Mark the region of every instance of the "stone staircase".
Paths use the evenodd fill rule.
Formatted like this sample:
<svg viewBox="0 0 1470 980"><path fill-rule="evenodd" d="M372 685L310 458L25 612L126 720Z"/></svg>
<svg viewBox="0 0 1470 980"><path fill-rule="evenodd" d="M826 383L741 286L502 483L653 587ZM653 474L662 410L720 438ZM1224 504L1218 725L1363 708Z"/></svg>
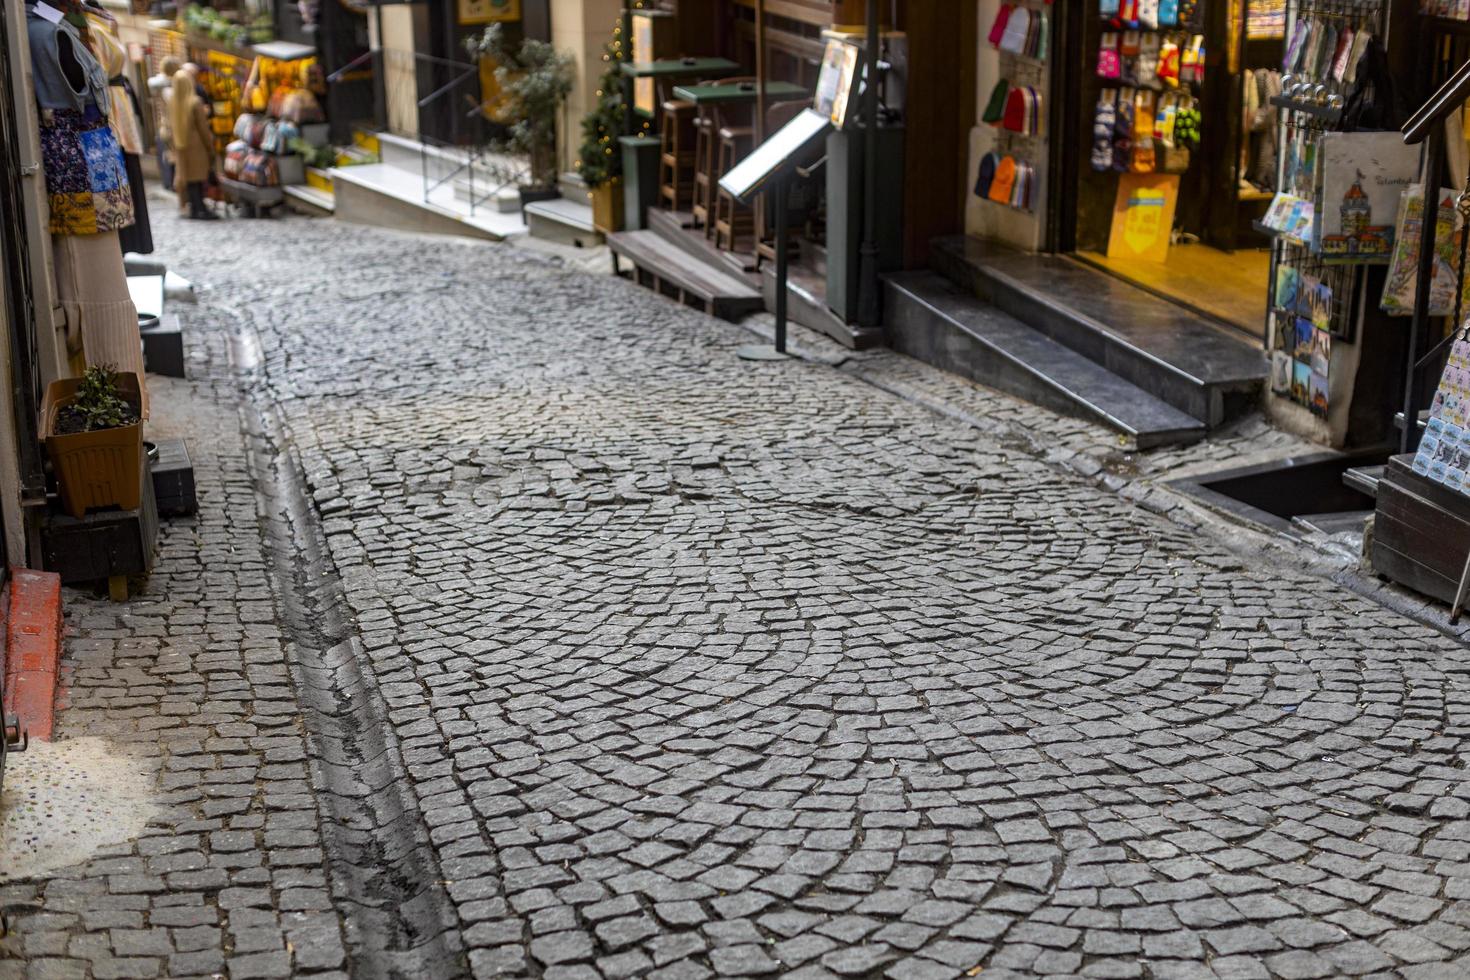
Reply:
<svg viewBox="0 0 1470 980"><path fill-rule="evenodd" d="M885 327L889 345L927 362L1064 413L1094 420L1115 428L1139 448L1197 440L1216 427L1256 407L1268 372L1263 352L1242 335L1093 268L1062 256L1020 253L957 235L935 241L929 271L897 273L885 279Z"/></svg>

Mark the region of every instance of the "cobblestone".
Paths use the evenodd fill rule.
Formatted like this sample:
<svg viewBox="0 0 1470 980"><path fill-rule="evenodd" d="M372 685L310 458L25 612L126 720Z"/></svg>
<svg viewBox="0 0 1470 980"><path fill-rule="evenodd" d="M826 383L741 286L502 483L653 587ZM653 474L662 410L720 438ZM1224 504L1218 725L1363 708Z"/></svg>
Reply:
<svg viewBox="0 0 1470 980"><path fill-rule="evenodd" d="M163 396L188 409L205 507L196 521L169 524L158 570L128 608L73 596L73 692L62 733L106 733L156 760L168 810L133 847L63 876L0 891L34 969L274 976L350 969L365 953L340 931L351 868L375 853L419 855L397 904L449 951L436 976L963 976L1311 977L1454 969L1470 945L1470 785L1459 775L1470 701L1458 643L1316 577L1231 549L1057 464L1080 453L1116 470L1119 448L1100 433L889 354L752 366L732 356L750 335L631 287L507 249L291 219L210 227L165 222L159 234L203 292L190 324L195 382ZM256 497L263 479L299 480L324 563L302 618L278 572L277 516ZM385 724L369 767L318 748L302 702L344 678ZM1290 439L1249 425L1190 454L1155 453L1124 461L1139 474L1173 472L1251 447L1286 450ZM341 826L320 826L337 797L382 803ZM272 471L251 470L247 446L275 451ZM956 407L948 417L915 404L917 393ZM320 619L329 646L296 646ZM392 923L395 909L369 908L369 923ZM223 352L247 380L243 402Z"/></svg>

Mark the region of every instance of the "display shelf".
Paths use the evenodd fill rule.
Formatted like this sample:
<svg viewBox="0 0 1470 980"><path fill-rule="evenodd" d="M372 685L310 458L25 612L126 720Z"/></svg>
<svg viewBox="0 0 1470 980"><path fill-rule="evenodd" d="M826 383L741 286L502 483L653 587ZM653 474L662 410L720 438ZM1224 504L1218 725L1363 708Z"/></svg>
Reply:
<svg viewBox="0 0 1470 980"><path fill-rule="evenodd" d="M1294 236L1268 226L1258 219L1252 219L1251 224L1253 229L1260 233L1286 242L1305 247L1308 243Z"/></svg>
<svg viewBox="0 0 1470 980"><path fill-rule="evenodd" d="M1461 20L1454 18L1438 16L1425 16L1423 20L1427 27L1435 31L1446 34L1470 35L1470 20Z"/></svg>
<svg viewBox="0 0 1470 980"><path fill-rule="evenodd" d="M1330 124L1334 124L1341 120L1342 109L1299 100L1284 96L1272 96L1269 101L1277 107L1299 112L1325 121Z"/></svg>

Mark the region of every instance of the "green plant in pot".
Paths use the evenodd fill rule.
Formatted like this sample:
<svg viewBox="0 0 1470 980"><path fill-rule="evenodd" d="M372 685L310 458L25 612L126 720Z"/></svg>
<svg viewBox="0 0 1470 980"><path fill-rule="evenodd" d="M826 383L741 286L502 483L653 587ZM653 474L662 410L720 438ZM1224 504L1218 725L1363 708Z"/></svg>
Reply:
<svg viewBox="0 0 1470 980"><path fill-rule="evenodd" d="M572 89L575 77L575 63L571 56L557 51L551 43L533 39L515 40L507 36L502 23L494 23L481 34L468 38L465 45L472 56L491 58L496 65L495 76L506 100L505 111L511 120L502 136L491 142L492 148L500 152L525 158L529 166L529 176L520 186L522 204L557 196L556 132L558 111ZM520 173L502 172L501 179L519 179Z"/></svg>
<svg viewBox="0 0 1470 980"><path fill-rule="evenodd" d="M579 148L578 170L588 188L594 214L594 225L604 233L620 230L623 222L622 161L618 138L623 133L625 110L622 89L621 63L625 60L620 28L616 28L613 41L605 45L603 57L605 68L598 82L594 106L582 119L582 142ZM646 130L647 120L641 124Z"/></svg>
<svg viewBox="0 0 1470 980"><path fill-rule="evenodd" d="M117 372L106 366L93 366L80 378L62 379L49 384L42 406L42 431L58 482L63 507L70 516L81 518L88 509L115 506L130 511L141 504L143 448L142 431L143 392L138 374Z"/></svg>

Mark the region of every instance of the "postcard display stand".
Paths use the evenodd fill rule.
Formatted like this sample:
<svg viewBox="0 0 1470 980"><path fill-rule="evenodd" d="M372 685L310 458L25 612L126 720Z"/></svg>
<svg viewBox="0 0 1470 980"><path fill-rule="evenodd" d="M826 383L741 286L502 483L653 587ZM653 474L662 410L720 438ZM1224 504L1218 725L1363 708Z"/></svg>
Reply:
<svg viewBox="0 0 1470 980"><path fill-rule="evenodd" d="M1395 233L1402 221L1401 206L1419 165L1418 147L1405 147L1400 133L1354 129L1353 101L1373 46L1383 44L1388 0L1293 0L1288 6L1282 92L1270 100L1278 109L1278 190L1258 228L1273 235L1267 323L1273 415L1287 419L1291 402L1320 419L1312 432L1334 445L1363 445L1388 439L1392 421L1381 413L1350 411L1353 402L1368 399L1385 402L1392 398L1383 365L1396 362L1384 317L1393 304L1384 295L1385 269L1403 260L1395 252Z"/></svg>

